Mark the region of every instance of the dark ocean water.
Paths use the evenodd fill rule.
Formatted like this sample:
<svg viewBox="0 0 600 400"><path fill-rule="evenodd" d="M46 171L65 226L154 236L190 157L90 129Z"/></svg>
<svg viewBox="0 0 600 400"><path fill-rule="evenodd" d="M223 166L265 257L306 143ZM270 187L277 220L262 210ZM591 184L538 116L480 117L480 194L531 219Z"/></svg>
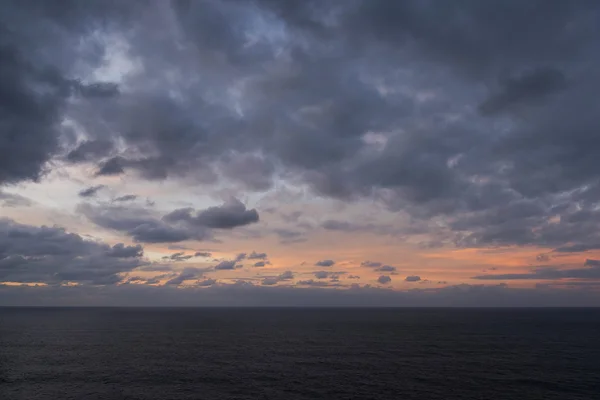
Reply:
<svg viewBox="0 0 600 400"><path fill-rule="evenodd" d="M517 400L540 399L600 399L600 309L461 310L457 309L71 309L0 309L0 400L81 399L382 399L510 399Z"/></svg>

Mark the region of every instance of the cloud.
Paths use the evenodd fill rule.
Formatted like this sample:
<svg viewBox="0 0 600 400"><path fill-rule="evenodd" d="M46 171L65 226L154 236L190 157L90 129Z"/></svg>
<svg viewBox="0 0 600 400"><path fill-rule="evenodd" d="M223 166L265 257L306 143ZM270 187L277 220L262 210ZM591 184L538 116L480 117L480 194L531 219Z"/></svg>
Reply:
<svg viewBox="0 0 600 400"><path fill-rule="evenodd" d="M315 263L316 266L326 267L330 267L334 265L335 263L335 261L330 259L324 259L326 260L321 260Z"/></svg>
<svg viewBox="0 0 600 400"><path fill-rule="evenodd" d="M113 200L115 202L124 202L136 200L138 197L139 196L132 194L128 194L130 195L126 195L118 197Z"/></svg>
<svg viewBox="0 0 600 400"><path fill-rule="evenodd" d="M90 197L94 197L98 192L99 191L105 187L105 185L96 185L83 190L78 193L79 196L85 198Z"/></svg>
<svg viewBox="0 0 600 400"><path fill-rule="evenodd" d="M485 280L517 280L544 279L551 280L574 279L583 279L596 280L600 279L600 260L587 259L584 264L584 268L561 268L561 266L546 266L532 267L531 272L525 273L491 274L474 276L472 279Z"/></svg>
<svg viewBox="0 0 600 400"><path fill-rule="evenodd" d="M419 276L414 275L410 276L406 276L405 281L408 282L416 282L421 281L421 277Z"/></svg>
<svg viewBox="0 0 600 400"><path fill-rule="evenodd" d="M325 279L329 277L330 273L331 272L323 271L317 271L313 273L316 278L319 279Z"/></svg>
<svg viewBox="0 0 600 400"><path fill-rule="evenodd" d="M312 279L308 279L310 280L301 280L296 282L296 284L300 286L321 287L338 287L342 286L340 284L321 281L316 281Z"/></svg>
<svg viewBox="0 0 600 400"><path fill-rule="evenodd" d="M23 196L17 194L0 191L0 202L3 207L28 207L33 205L33 202L29 199Z"/></svg>
<svg viewBox="0 0 600 400"><path fill-rule="evenodd" d="M391 277L390 277L386 275L382 275L378 277L377 281L382 284L386 284L391 282L392 281Z"/></svg>
<svg viewBox="0 0 600 400"><path fill-rule="evenodd" d="M265 278L261 281L261 285L266 286L276 285L278 283L291 280L294 278L294 273L291 271L286 271L281 274L277 276L273 277L267 277Z"/></svg>
<svg viewBox="0 0 600 400"><path fill-rule="evenodd" d="M78 207L78 211L95 224L104 228L123 232L132 237L136 242L151 243L174 243L192 239L199 240L206 240L212 237L210 228L215 228L213 223L206 224L206 220L199 215L221 213L219 218L226 218L226 214L233 218L230 222L245 214L245 210L239 213L239 208L227 206L219 207L211 207L204 211L200 211L196 217L191 216L192 209L179 209L167 214L161 218L154 213L146 209L138 207L128 207L120 205L108 204L93 205L83 204ZM226 229L231 229L232 225L228 225ZM241 219L236 220L241 223ZM227 214L233 211L233 214Z"/></svg>
<svg viewBox="0 0 600 400"><path fill-rule="evenodd" d="M376 268L375 271L384 272L394 272L397 270L396 267L388 265L383 265L383 266Z"/></svg>
<svg viewBox="0 0 600 400"><path fill-rule="evenodd" d="M382 263L378 262L365 261L361 263L361 266L373 268L381 267L382 265Z"/></svg>
<svg viewBox="0 0 600 400"><path fill-rule="evenodd" d="M258 261L260 262L255 262L253 266L256 267L263 267L267 264L266 263L265 261Z"/></svg>
<svg viewBox="0 0 600 400"><path fill-rule="evenodd" d="M163 259L165 259L177 262L178 261L185 261L190 259L194 257L193 255L187 255L183 252L178 252L168 256L164 256Z"/></svg>
<svg viewBox="0 0 600 400"><path fill-rule="evenodd" d="M510 78L504 83L500 92L493 95L484 101L480 106L480 111L485 114L492 114L501 112L515 105L532 101L537 100L566 87L566 79L563 73L555 69L547 68L538 68L532 71L529 71L517 77Z"/></svg>
<svg viewBox="0 0 600 400"><path fill-rule="evenodd" d="M193 217L191 209L179 209L172 212L164 217L165 220L175 222L184 221L191 225L199 226L216 229L229 229L258 222L259 218L258 212L254 209L248 210L245 205L238 200L234 198L220 206L210 207L205 210L199 212Z"/></svg>
<svg viewBox="0 0 600 400"><path fill-rule="evenodd" d="M212 257L212 253L208 252L196 252L194 255L194 257L201 257L208 258Z"/></svg>
<svg viewBox="0 0 600 400"><path fill-rule="evenodd" d="M249 260L256 259L260 259L264 260L267 259L267 254L265 253L258 253L254 251L247 257Z"/></svg>
<svg viewBox="0 0 600 400"><path fill-rule="evenodd" d="M90 284L115 284L122 279L122 274L148 263L143 258L143 249L140 245L130 246L120 243L113 246L97 241L87 240L78 235L57 227L35 226L20 224L8 219L0 219L0 281L19 282L39 282L51 284L57 284L65 282L76 282Z"/></svg>
<svg viewBox="0 0 600 400"><path fill-rule="evenodd" d="M477 248L492 246L534 246L565 254L600 249L600 181L597 166L599 120L594 106L600 86L598 18L600 6L594 2L505 2L501 3L457 2L442 7L419 1L359 0L347 3L310 0L294 3L259 0L255 2L174 2L170 3L104 2L102 6L86 4L64 12L15 1L2 7L0 25L3 35L0 98L0 185L39 180L65 163L100 176L126 174L131 181L169 180L210 189L226 187L236 193L263 192L276 185L297 185L308 198L323 197L362 205L366 215L381 205L423 226L432 239L421 242ZM128 235L136 242L163 243L211 239L214 231L259 223L259 212L234 199L206 210L181 209L163 217L146 210L89 206L84 215L98 226ZM115 38L120 38L123 59L135 61L131 71L120 71L117 82L92 80L88 71L104 70ZM342 219L325 220L324 230L387 232L388 227ZM306 240L305 232L298 226L270 230L287 244Z"/></svg>
<svg viewBox="0 0 600 400"><path fill-rule="evenodd" d="M187 281L195 279L202 276L202 273L206 270L192 267L187 267L182 270L177 276L167 281L164 285L174 285L178 286Z"/></svg>
<svg viewBox="0 0 600 400"><path fill-rule="evenodd" d="M239 261L237 260L224 260L217 264L214 268L216 270L233 270L239 267L235 264Z"/></svg>

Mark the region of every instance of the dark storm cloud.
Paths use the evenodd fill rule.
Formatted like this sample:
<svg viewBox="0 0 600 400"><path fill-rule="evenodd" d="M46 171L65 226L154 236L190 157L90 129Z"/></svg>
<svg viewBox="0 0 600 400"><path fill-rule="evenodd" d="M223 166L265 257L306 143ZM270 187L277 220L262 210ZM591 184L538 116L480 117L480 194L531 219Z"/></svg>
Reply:
<svg viewBox="0 0 600 400"><path fill-rule="evenodd" d="M222 178L248 190L264 191L280 178L308 186L313 194L349 201L368 197L420 220L441 216L449 226L446 239L460 246L533 245L564 249L591 249L600 244L594 222L600 218L599 204L600 180L596 166L600 143L595 134L600 128L596 105L600 82L600 6L599 2L500 1L482 2L463 0L437 4L415 0L397 2L382 0L284 2L259 0L252 2L76 2L56 12L49 7L28 2L7 2L2 13L0 112L5 122L0 129L0 184L40 178L51 159L63 154L68 162L97 164L99 175L134 173L143 179L191 178L202 184L217 184ZM155 223L138 230L138 241L182 240L199 236L189 225L223 230L259 221L258 213L235 201L225 206L179 215L183 230ZM104 62L105 32L126 42L129 54L143 68L122 78L123 91L110 82L90 82L77 74L80 63L92 70ZM326 229L354 231L357 223L327 222ZM296 238L276 232L287 243L304 240L299 231ZM61 124L72 120L82 139ZM591 217L580 221L571 220L583 211Z"/></svg>
<svg viewBox="0 0 600 400"><path fill-rule="evenodd" d="M406 282L417 282L421 281L421 277L419 276L414 275L412 276L407 276L405 279Z"/></svg>
<svg viewBox="0 0 600 400"><path fill-rule="evenodd" d="M484 280L513 280L544 279L558 280L565 279L579 279L600 280L600 261L598 260L587 259L584 264L584 268L562 268L559 266L545 266L535 267L528 273L498 274L493 274L474 276L473 279Z"/></svg>
<svg viewBox="0 0 600 400"><path fill-rule="evenodd" d="M105 187L105 185L96 185L83 190L77 194L81 197L94 197L99 191Z"/></svg>
<svg viewBox="0 0 600 400"><path fill-rule="evenodd" d="M148 263L142 259L143 251L141 246L128 246L121 243L111 246L101 242L85 240L80 236L56 227L39 227L21 224L3 218L0 222L0 281L27 282L40 282L54 284L71 281L92 284L114 284L122 279L120 275Z"/></svg>
<svg viewBox="0 0 600 400"><path fill-rule="evenodd" d="M330 267L334 265L335 263L335 261L330 259L324 259L326 260L321 260L316 262L315 265L316 266L326 267Z"/></svg>
<svg viewBox="0 0 600 400"><path fill-rule="evenodd" d="M0 86L0 115L3 122L0 127L0 184L39 179L47 169L47 162L60 153L62 141L69 134L62 124L69 102L76 101L103 102L99 97L114 97L114 88L112 83L80 83L75 74L76 62L81 67L99 64L102 60L103 48L101 41L93 41L93 35L98 33L99 23L102 19L110 20L116 28L131 15L128 11L132 5L122 5L116 2L90 2L85 5L77 5L73 2L50 5L46 3L6 1L0 7L0 73L3 77ZM90 151L76 151L72 156L73 161L81 161Z"/></svg>
<svg viewBox="0 0 600 400"><path fill-rule="evenodd" d="M69 162L76 163L94 160L108 155L114 146L110 141L99 139L97 140L87 140L82 142L74 149L69 152L66 158Z"/></svg>
<svg viewBox="0 0 600 400"><path fill-rule="evenodd" d="M503 85L501 92L491 96L480 107L481 112L488 114L494 114L505 110L520 103L536 100L566 87L566 80L564 75L559 71L552 69L538 69L514 78L510 78Z"/></svg>

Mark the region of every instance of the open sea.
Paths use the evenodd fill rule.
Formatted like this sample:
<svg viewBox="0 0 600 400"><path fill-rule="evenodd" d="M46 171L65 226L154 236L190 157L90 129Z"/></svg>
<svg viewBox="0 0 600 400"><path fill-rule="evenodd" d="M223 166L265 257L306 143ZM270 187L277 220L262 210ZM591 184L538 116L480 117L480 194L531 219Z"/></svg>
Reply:
<svg viewBox="0 0 600 400"><path fill-rule="evenodd" d="M0 308L0 400L131 399L165 400L196 399L412 399L551 400L600 399L600 309L253 309L64 308Z"/></svg>

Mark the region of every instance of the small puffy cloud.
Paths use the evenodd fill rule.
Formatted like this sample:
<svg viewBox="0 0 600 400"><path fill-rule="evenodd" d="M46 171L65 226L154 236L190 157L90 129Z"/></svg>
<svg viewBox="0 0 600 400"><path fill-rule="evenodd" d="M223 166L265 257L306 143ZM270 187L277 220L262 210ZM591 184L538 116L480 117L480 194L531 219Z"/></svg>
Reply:
<svg viewBox="0 0 600 400"><path fill-rule="evenodd" d="M265 253L258 253L254 251L251 251L253 252L249 254L247 258L250 260L256 259L260 259L264 260L267 259L267 254Z"/></svg>
<svg viewBox="0 0 600 400"><path fill-rule="evenodd" d="M225 260L220 262L213 268L216 270L232 270L236 269L237 265L236 267L237 260Z"/></svg>
<svg viewBox="0 0 600 400"><path fill-rule="evenodd" d="M321 260L315 263L315 266L326 267L330 267L334 265L335 263L335 261L330 259L324 259L326 260Z"/></svg>
<svg viewBox="0 0 600 400"><path fill-rule="evenodd" d="M397 270L396 267L388 265L383 265L383 266L376 268L375 271L384 272L394 272Z"/></svg>
<svg viewBox="0 0 600 400"><path fill-rule="evenodd" d="M421 281L421 277L419 276L413 275L411 276L407 276L405 279L406 282L416 282Z"/></svg>
<svg viewBox="0 0 600 400"><path fill-rule="evenodd" d="M208 252L196 252L194 255L194 257L199 257L208 258L212 257L212 253Z"/></svg>
<svg viewBox="0 0 600 400"><path fill-rule="evenodd" d="M99 191L105 187L105 185L95 185L97 186L92 186L83 190L78 193L79 196L85 198L94 197Z"/></svg>
<svg viewBox="0 0 600 400"><path fill-rule="evenodd" d="M376 268L382 266L382 263L380 262L365 261L361 263L361 266L365 267Z"/></svg>
<svg viewBox="0 0 600 400"><path fill-rule="evenodd" d="M266 263L265 261L258 261L260 262L255 262L253 266L256 267L263 267L267 264Z"/></svg>
<svg viewBox="0 0 600 400"><path fill-rule="evenodd" d="M288 270L277 276L273 277L268 277L264 278L261 282L261 285L268 286L274 285L280 282L292 280L294 276L293 272Z"/></svg>
<svg viewBox="0 0 600 400"><path fill-rule="evenodd" d="M314 271L314 276L318 279L325 279L329 277L330 273L326 271L316 271L315 273Z"/></svg>
<svg viewBox="0 0 600 400"><path fill-rule="evenodd" d="M381 284L386 284L391 282L391 277L386 275L382 275L378 277L377 281Z"/></svg>

